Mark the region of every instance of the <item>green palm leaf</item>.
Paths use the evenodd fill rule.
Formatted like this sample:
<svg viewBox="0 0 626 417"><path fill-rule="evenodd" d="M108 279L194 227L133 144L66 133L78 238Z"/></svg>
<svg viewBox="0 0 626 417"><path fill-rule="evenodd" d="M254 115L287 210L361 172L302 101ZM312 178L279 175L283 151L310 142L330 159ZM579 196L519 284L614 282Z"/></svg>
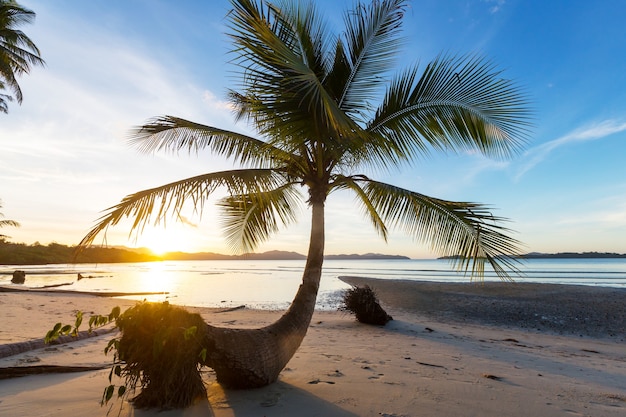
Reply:
<svg viewBox="0 0 626 417"><path fill-rule="evenodd" d="M266 3L243 0L235 2L231 16L230 35L235 45L236 63L241 69L244 94L231 95L231 99L241 99L237 106L244 106L248 111L247 115L256 125L261 135L271 135L274 140L284 140L294 136L337 137L348 135L356 127L355 122L342 111L320 81L324 76L322 65L325 61L324 51L323 24L318 20L311 3L301 2L284 3L282 7L262 6ZM305 28L309 31L310 37L303 34Z"/></svg>
<svg viewBox="0 0 626 417"><path fill-rule="evenodd" d="M417 78L417 68L411 68L393 80L382 104L368 126L371 131L378 132L391 140L411 156L423 154L431 147L437 150L451 150L464 151L476 149L490 157L509 158L524 145L531 116L527 106L527 99L511 81L500 78L500 72L494 70L493 65L477 57L463 58L450 58L442 56L428 65L421 77Z"/></svg>
<svg viewBox="0 0 626 417"><path fill-rule="evenodd" d="M272 162L277 159L285 159L291 157L279 149L265 142L246 135L200 124L172 116L162 116L151 120L147 123L134 129L131 133L131 143L143 152L169 151L178 152L186 149L189 153L196 153L206 148L217 155L232 158L244 166L267 167L271 166Z"/></svg>
<svg viewBox="0 0 626 417"><path fill-rule="evenodd" d="M34 12L12 1L2 1L0 4L0 81L4 82L3 88L7 88L11 89L18 103L22 103L23 95L16 78L18 76L30 72L30 67L36 65L46 65L40 56L40 52L36 45L21 31L16 28L22 25L30 23L34 20L35 16ZM0 111L6 112L6 95L0 95Z"/></svg>
<svg viewBox="0 0 626 417"><path fill-rule="evenodd" d="M504 233L511 231L500 225L505 219L494 216L486 206L480 204L465 202L454 202L434 198L384 183L364 179L363 193L357 194L366 208L366 212L381 218L388 224L405 232L417 240L429 244L432 250L445 256L455 257L456 266L460 269L471 270L473 276L480 278L484 277L484 261L489 261L500 278L510 279L505 270L517 271L515 257L520 253L519 242Z"/></svg>
<svg viewBox="0 0 626 417"><path fill-rule="evenodd" d="M340 106L345 112L362 120L361 116L371 110L370 103L380 87L386 80L381 74L387 73L395 62L395 58L402 43L399 38L399 31L404 13L405 0L384 0L370 3L356 3L354 12L345 13L346 35L346 46L336 50L342 59L334 59L335 66L329 79L333 82L341 81L336 99Z"/></svg>
<svg viewBox="0 0 626 417"><path fill-rule="evenodd" d="M78 245L82 247L90 245L98 234L117 224L125 218L133 218L133 223L128 234L135 232L140 234L148 223L165 225L167 220L172 217L180 219L180 214L187 203L191 203L195 212L202 213L204 205L208 197L219 187L224 187L229 194L235 195L261 193L277 188L283 183L284 177L275 171L267 169L244 169L219 172L201 175L135 193L126 197L118 204L106 210L104 214Z"/></svg>
<svg viewBox="0 0 626 417"><path fill-rule="evenodd" d="M281 225L285 226L295 222L302 197L293 186L293 184L288 184L269 191L242 195L233 195L225 197L218 205L223 210L223 220L222 224L229 246L237 252L251 252L262 242L267 240L274 234L279 231Z"/></svg>

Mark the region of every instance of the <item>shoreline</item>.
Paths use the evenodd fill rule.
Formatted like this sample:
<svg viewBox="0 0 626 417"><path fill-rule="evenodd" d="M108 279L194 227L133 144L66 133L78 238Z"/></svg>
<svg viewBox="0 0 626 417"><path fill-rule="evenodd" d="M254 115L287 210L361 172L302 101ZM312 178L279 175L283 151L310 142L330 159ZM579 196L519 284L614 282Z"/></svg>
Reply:
<svg viewBox="0 0 626 417"><path fill-rule="evenodd" d="M597 417L618 417L626 413L626 358L623 341L611 337L559 335L547 330L525 329L450 315L453 305L470 312L470 306L496 311L513 306L510 289L493 287L490 303L485 303L485 287L469 284L450 292L446 284L429 289L422 284L411 284L412 289L389 281L357 278L375 287L383 306L395 319L383 327L359 324L350 314L334 311L316 311L304 342L275 383L261 389L237 391L225 390L217 383L211 370L204 368L203 375L209 395L194 406L184 410L136 410L126 402L114 402L112 412L123 417L158 417L260 415L276 417L325 415L343 417L471 416L494 417L558 416L585 415ZM79 415L106 416L108 409L97 404L108 381L111 358L104 355L103 350L112 335L103 335L26 352L0 359L0 367L23 366L94 368L100 366L106 369L66 374L43 374L0 380L0 416L45 415L52 417ZM75 310L103 315L116 305L124 309L137 301L76 294L50 293L0 293L0 307L4 315L0 333L1 344L9 338L30 339L43 336L57 321L72 323ZM208 323L225 327L261 327L278 319L283 312L242 308L228 311L188 306L189 311L199 312ZM570 288L551 287L550 300L558 299L559 290L567 295ZM503 307L491 307L492 300L501 300ZM532 288L527 287L525 297L529 297Z"/></svg>

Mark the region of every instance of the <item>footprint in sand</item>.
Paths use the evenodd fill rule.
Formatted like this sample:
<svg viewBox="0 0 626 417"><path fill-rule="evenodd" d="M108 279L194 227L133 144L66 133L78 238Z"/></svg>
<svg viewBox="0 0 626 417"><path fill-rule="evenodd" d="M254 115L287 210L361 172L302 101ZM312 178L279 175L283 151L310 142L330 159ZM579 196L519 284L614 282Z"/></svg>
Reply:
<svg viewBox="0 0 626 417"><path fill-rule="evenodd" d="M341 377L345 375L339 370L335 370L335 371L328 373L327 376L332 377Z"/></svg>

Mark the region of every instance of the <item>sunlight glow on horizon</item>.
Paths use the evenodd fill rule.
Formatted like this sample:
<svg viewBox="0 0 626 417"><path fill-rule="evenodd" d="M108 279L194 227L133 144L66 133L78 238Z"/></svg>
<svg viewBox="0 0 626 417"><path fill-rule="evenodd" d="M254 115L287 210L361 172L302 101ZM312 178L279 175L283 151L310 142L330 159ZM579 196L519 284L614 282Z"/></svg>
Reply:
<svg viewBox="0 0 626 417"><path fill-rule="evenodd" d="M35 22L22 28L41 50L47 65L19 78L25 99L21 106L11 102L9 113L0 115L0 139L3 161L0 167L2 211L4 218L20 222L22 227L1 229L11 242L77 245L102 214L129 194L204 173L232 169L230 162L203 152L196 156L164 154L142 155L127 144L129 130L152 117L169 114L200 123L254 135L251 125L235 121L227 98L227 88L238 88L228 52L231 45L225 31L229 0L187 1L184 8L174 2L90 2L71 0L22 0L18 2L37 13ZM513 220L509 225L528 252L596 251L626 253L626 80L623 76L626 28L622 23L626 4L579 1L541 3L496 0L425 0L412 3L405 17L406 42L397 61L398 70L419 61L421 69L442 50L455 54L479 52L504 70L503 74L523 86L536 108L535 125L526 149L513 159L499 162L476 154L434 154L400 171L373 173L372 178L446 200L479 202L494 208L494 214ZM129 237L128 223L124 220L94 241L94 245L145 247L159 254L175 251L234 254L227 246L212 203L207 203L202 219L189 215L190 225L168 220L167 228L147 226L143 235ZM375 233L352 198L333 194L327 206L326 254L379 253L425 259L437 257L427 245L394 233L386 243ZM308 211L295 223L260 246L256 252L283 250L306 254L309 236ZM333 36L342 28L341 13L354 4L351 0L316 0Z"/></svg>

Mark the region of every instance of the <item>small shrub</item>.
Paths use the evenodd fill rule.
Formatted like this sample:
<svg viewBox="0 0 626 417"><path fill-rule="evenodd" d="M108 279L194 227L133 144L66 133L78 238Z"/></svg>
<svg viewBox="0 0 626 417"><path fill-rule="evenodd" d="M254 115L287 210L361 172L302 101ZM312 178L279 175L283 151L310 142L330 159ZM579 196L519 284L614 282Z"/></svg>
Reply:
<svg viewBox="0 0 626 417"><path fill-rule="evenodd" d="M161 409L182 408L189 406L199 397L206 396L206 390L200 374L200 362L207 352L201 347L201 342L206 333L206 325L200 315L190 313L182 308L173 306L166 302L158 304L143 302L127 310L117 319L116 324L122 333L121 339L110 342L108 347L117 349L115 361L122 364L113 368L112 373L125 378L127 386L133 389L139 384L141 391L132 401L137 408L148 408L157 407ZM111 386L105 390L104 401L112 395L115 387Z"/></svg>
<svg viewBox="0 0 626 417"><path fill-rule="evenodd" d="M121 332L121 337L111 339L103 352L114 351L113 365L109 374L109 384L104 390L101 403L103 405L113 398L117 387L111 382L114 375L125 379L125 384L117 388L117 397L125 398L139 386L142 391L131 400L137 408L158 408L163 409L184 408L190 405L199 397L206 397L206 390L200 374L201 363L206 360L206 349L201 346L207 334L206 325L200 315L190 313L180 307L173 306L168 303L154 303L142 302L120 314L120 308L115 306L109 315L92 315L89 320L89 331L106 325L114 321L116 326ZM79 311L73 326L58 323L45 335L45 343L49 343L64 335L78 336L79 328L83 321L83 313Z"/></svg>
<svg viewBox="0 0 626 417"><path fill-rule="evenodd" d="M363 287L354 287L344 292L343 299L343 305L340 309L344 311L348 311L355 314L357 320L362 323L378 325L384 325L393 318L380 306L374 290L367 285Z"/></svg>

